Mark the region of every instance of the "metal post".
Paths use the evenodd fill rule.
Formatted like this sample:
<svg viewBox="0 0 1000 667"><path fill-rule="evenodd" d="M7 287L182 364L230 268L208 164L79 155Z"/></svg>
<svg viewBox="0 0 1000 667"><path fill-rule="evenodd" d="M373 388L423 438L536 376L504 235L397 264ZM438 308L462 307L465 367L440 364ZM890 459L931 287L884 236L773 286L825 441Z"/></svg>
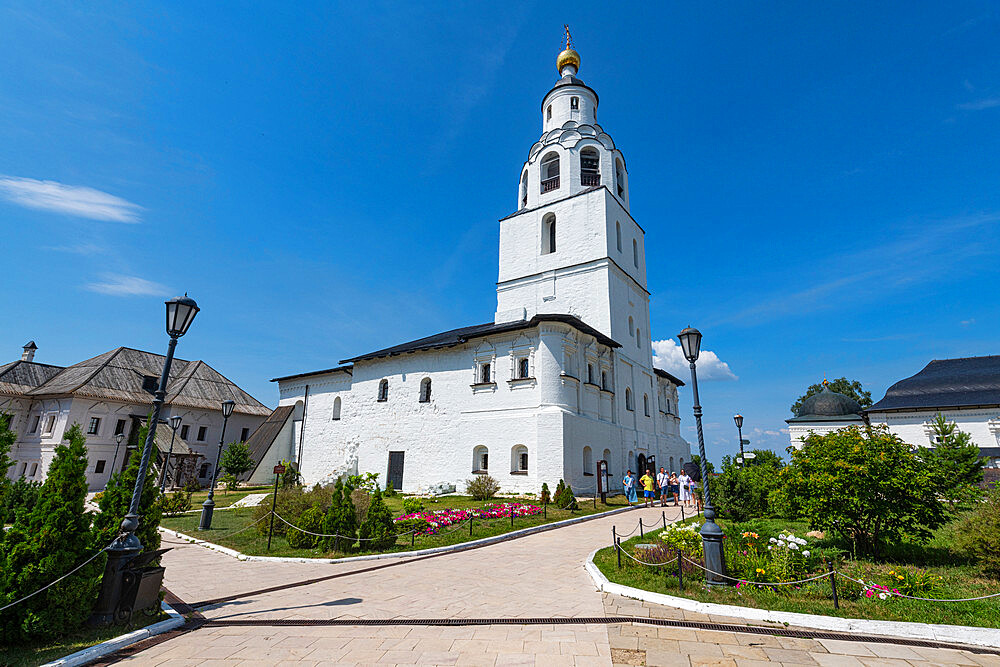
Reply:
<svg viewBox="0 0 1000 667"><path fill-rule="evenodd" d="M543 502L543 518L547 520L547 502Z"/></svg>
<svg viewBox="0 0 1000 667"><path fill-rule="evenodd" d="M170 457L172 454L172 449L176 434L176 429L172 429L172 434L167 456L165 459L163 467L161 471L160 493L163 494L165 491L165 479Z"/></svg>
<svg viewBox="0 0 1000 667"><path fill-rule="evenodd" d="M214 502L214 492L218 475L222 449L223 449L226 429L229 417L224 415L224 422L219 444L215 466L213 472L211 484L208 496L203 504L201 517L198 530L210 530L211 526L215 503Z"/></svg>
<svg viewBox="0 0 1000 667"><path fill-rule="evenodd" d="M415 545L415 529L412 533L411 531L411 547L412 549Z"/></svg>
<svg viewBox="0 0 1000 667"><path fill-rule="evenodd" d="M835 609L839 609L839 603L836 585L836 578L834 570L832 561L827 561L831 584L833 600Z"/></svg>
<svg viewBox="0 0 1000 667"><path fill-rule="evenodd" d="M640 537L644 537L643 524L642 518L640 516L639 521L639 523Z"/></svg>
<svg viewBox="0 0 1000 667"><path fill-rule="evenodd" d="M696 420L702 481L703 511L705 521L700 531L703 541L705 565L710 572L706 572L706 582L710 585L726 585L726 580L720 574L725 575L725 561L723 556L722 543L724 533L715 521L715 510L711 503L707 456L705 450L702 420L702 409L700 404L697 381L696 362L690 361L690 368L692 379L693 412Z"/></svg>
<svg viewBox="0 0 1000 667"><path fill-rule="evenodd" d="M745 459L743 441L741 431L741 425L738 425L738 429L740 449L740 467L743 468L745 467Z"/></svg>
<svg viewBox="0 0 1000 667"><path fill-rule="evenodd" d="M618 568L620 571L621 567L621 549L620 538L616 538L616 545L615 543L617 554L617 558Z"/></svg>
<svg viewBox="0 0 1000 667"><path fill-rule="evenodd" d="M470 515L469 522L469 536L472 537L473 531L473 520L471 516Z"/></svg>
<svg viewBox="0 0 1000 667"><path fill-rule="evenodd" d="M156 428L165 398L167 384L177 342L177 337L171 336L159 383L154 397L147 435L140 461L139 468L128 512L122 521L120 534L107 549L108 557L97 603L90 620L94 625L107 625L115 621L123 589L123 571L134 556L141 552L143 546L135 533L139 525L139 506L148 468L151 450L154 444Z"/></svg>
<svg viewBox="0 0 1000 667"><path fill-rule="evenodd" d="M513 530L514 526L514 511L512 507L510 510L510 519L511 527Z"/></svg>
<svg viewBox="0 0 1000 667"><path fill-rule="evenodd" d="M684 507L685 506L681 505L681 520L682 522L686 521L685 516Z"/></svg>
<svg viewBox="0 0 1000 667"><path fill-rule="evenodd" d="M280 474L275 473L275 483L270 520L270 525L269 529L267 551L270 551L273 529L276 507L276 503L278 492L278 487L280 476Z"/></svg>
<svg viewBox="0 0 1000 667"><path fill-rule="evenodd" d="M612 525L612 546L613 546L617 543L616 526Z"/></svg>
<svg viewBox="0 0 1000 667"><path fill-rule="evenodd" d="M679 587L680 591L683 591L683 568L682 570L683 563L682 558L681 551L678 547L677 551L678 569L678 577Z"/></svg>
<svg viewBox="0 0 1000 667"><path fill-rule="evenodd" d="M661 511L663 523L664 530L667 526L665 515L665 511Z"/></svg>

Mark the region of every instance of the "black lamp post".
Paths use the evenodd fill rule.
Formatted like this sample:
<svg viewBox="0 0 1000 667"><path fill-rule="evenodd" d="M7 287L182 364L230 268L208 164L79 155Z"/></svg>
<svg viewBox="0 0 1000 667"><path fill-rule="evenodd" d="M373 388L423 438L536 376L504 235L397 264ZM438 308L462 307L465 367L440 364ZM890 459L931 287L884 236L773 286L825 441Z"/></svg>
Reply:
<svg viewBox="0 0 1000 667"><path fill-rule="evenodd" d="M734 421L737 427L738 431L740 450L740 463L741 467L745 467L745 463L742 434L741 431L743 423L743 416L739 414L734 416Z"/></svg>
<svg viewBox="0 0 1000 667"><path fill-rule="evenodd" d="M711 585L724 585L727 581L719 574L725 574L725 564L722 545L724 533L714 520L716 515L710 499L710 487L702 424L702 409L700 405L697 381L696 362L699 356L702 334L696 329L689 327L678 334L684 356L689 362L692 380L693 409L697 428L704 503L704 513L705 521L700 532L703 539L706 573L706 582Z"/></svg>
<svg viewBox="0 0 1000 667"><path fill-rule="evenodd" d="M123 433L115 434L116 447L113 459L108 481L106 482L105 489L106 490L111 477L115 471L115 467L116 465L118 452L121 444L124 440L125 437Z"/></svg>
<svg viewBox="0 0 1000 667"><path fill-rule="evenodd" d="M197 303L186 295L166 301L166 331L170 339L158 386L155 392L146 440L143 447L139 468L128 512L121 523L121 533L107 549L108 557L97 604L90 620L92 624L108 625L118 619L127 618L131 610L121 608L128 565L133 558L141 552L143 546L135 533L139 525L138 510L160 413L164 402L170 369L178 339L186 333L199 310Z"/></svg>
<svg viewBox="0 0 1000 667"><path fill-rule="evenodd" d="M165 479L170 458L172 454L172 449L178 428L180 427L182 421L182 417L178 415L169 417L169 424L172 430L171 440L167 456L164 462L161 473L160 494L164 493L165 487Z"/></svg>
<svg viewBox="0 0 1000 667"><path fill-rule="evenodd" d="M233 411L235 406L235 402L231 400L221 402L224 421L215 466L213 472L211 484L208 496L203 505L201 517L199 525L199 530L210 530L215 505L214 500L214 493L224 441L227 422Z"/></svg>

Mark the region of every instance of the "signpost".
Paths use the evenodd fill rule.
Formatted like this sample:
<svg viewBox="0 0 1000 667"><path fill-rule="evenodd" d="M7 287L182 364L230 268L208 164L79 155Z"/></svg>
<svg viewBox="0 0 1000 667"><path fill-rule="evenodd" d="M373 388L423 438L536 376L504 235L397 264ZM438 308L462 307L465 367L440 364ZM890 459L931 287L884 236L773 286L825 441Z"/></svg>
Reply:
<svg viewBox="0 0 1000 667"><path fill-rule="evenodd" d="M603 504L607 504L607 488L608 464L606 460L600 460L597 464L597 489L601 497L601 501Z"/></svg>
<svg viewBox="0 0 1000 667"><path fill-rule="evenodd" d="M275 484L272 502L272 510L270 518L270 522L268 538L267 551L270 551L273 529L279 480L286 470L284 465L279 464L274 466L273 471L275 475Z"/></svg>

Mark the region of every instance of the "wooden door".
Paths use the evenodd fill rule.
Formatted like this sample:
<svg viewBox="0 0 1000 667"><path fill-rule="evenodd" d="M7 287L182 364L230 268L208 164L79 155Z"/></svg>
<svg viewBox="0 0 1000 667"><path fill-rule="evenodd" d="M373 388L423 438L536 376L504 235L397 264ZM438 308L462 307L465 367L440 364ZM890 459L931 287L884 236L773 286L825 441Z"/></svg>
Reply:
<svg viewBox="0 0 1000 667"><path fill-rule="evenodd" d="M388 482L392 484L393 489L398 491L402 490L403 481L404 459L405 452L399 451L389 451L388 478Z"/></svg>

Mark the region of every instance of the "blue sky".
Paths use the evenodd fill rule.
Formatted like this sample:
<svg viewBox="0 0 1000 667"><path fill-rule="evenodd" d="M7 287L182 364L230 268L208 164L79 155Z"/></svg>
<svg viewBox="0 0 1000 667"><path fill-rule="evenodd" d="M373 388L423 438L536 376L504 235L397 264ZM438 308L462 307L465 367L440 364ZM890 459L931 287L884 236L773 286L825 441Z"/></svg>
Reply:
<svg viewBox="0 0 1000 667"><path fill-rule="evenodd" d="M711 459L737 449L731 414L742 411L752 442L783 451L788 407L809 383L843 375L861 380L877 400L890 383L919 371L932 358L998 353L1000 261L1000 11L994 3L646 3L655 6L597 3L256 3L2 3L0 7L0 226L4 237L0 360L14 360L28 338L39 343L38 361L67 365L119 345L163 350L162 297L188 291L203 308L178 356L204 359L270 406L277 400L273 376L329 367L340 359L446 329L493 319L499 218L515 208L520 166L541 130L540 99L554 81L563 22L570 23L582 61L580 76L601 95L600 121L628 158L633 215L645 229L654 339L669 339L689 323L704 331L704 347L719 356L701 390Z"/></svg>

